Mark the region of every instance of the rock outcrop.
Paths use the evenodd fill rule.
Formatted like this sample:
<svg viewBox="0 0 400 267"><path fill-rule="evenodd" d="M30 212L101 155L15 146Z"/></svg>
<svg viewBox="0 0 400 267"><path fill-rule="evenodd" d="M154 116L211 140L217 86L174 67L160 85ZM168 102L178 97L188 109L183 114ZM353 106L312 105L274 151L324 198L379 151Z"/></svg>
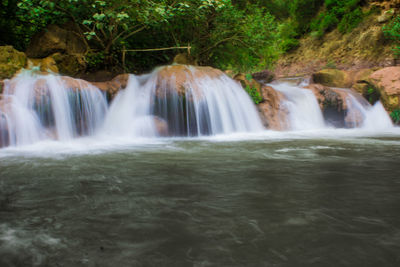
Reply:
<svg viewBox="0 0 400 267"><path fill-rule="evenodd" d="M85 71L87 66L84 55L87 49L86 44L76 32L67 29L69 27L64 28L54 25L50 25L44 31L37 34L33 37L26 51L26 54L35 65L40 65L42 69L46 69L47 66L45 60L50 61L48 60L54 61L54 67L50 68L51 71L60 73L64 75L75 76Z"/></svg>
<svg viewBox="0 0 400 267"><path fill-rule="evenodd" d="M31 58L44 58L49 56L57 52L65 54L81 54L86 52L86 46L82 39L78 35L72 31L60 27L56 25L49 25L44 31L37 34L33 37L26 51L27 56Z"/></svg>
<svg viewBox="0 0 400 267"><path fill-rule="evenodd" d="M269 86L262 86L261 89L263 101L257 105L259 111L260 117L262 121L264 126L268 129L273 130L287 130L289 126L288 121L288 111L286 107L282 104L286 97L282 93Z"/></svg>
<svg viewBox="0 0 400 267"><path fill-rule="evenodd" d="M11 46L0 46L0 79L2 79L11 78L15 73L26 65L27 59L26 55L22 52L20 52L15 49Z"/></svg>
<svg viewBox="0 0 400 267"><path fill-rule="evenodd" d="M353 84L353 80L349 73L345 71L336 69L324 69L318 72L317 72L312 75L312 81L315 83L320 84L331 87L350 88Z"/></svg>
<svg viewBox="0 0 400 267"><path fill-rule="evenodd" d="M107 93L107 99L112 100L115 96L121 89L125 89L128 83L129 79L129 74L120 74L114 78L110 81L102 82L91 82L91 84L92 84L101 90Z"/></svg>
<svg viewBox="0 0 400 267"><path fill-rule="evenodd" d="M370 87L371 90L376 90L379 95L383 105L388 111L392 111L400 108L400 67L388 67L377 71L370 75L366 82Z"/></svg>
<svg viewBox="0 0 400 267"><path fill-rule="evenodd" d="M196 81L200 79L207 78L213 79L218 78L224 75L223 71L210 67L196 67L185 65L174 65L170 66L162 67L156 74L157 83L156 86L156 96L164 97L164 96L172 93L181 96L186 96L187 89L191 89L191 93L196 97L201 98L202 96L201 89L197 87L198 85Z"/></svg>

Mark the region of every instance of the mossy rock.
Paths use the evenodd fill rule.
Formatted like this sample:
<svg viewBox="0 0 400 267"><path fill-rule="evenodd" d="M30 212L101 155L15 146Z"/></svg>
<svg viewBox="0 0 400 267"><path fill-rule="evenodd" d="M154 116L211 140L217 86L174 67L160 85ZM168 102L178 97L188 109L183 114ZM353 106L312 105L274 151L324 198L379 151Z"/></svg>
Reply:
<svg viewBox="0 0 400 267"><path fill-rule="evenodd" d="M26 54L15 49L11 46L0 46L0 79L4 79L11 78L17 71L21 69L26 65L27 59Z"/></svg>
<svg viewBox="0 0 400 267"><path fill-rule="evenodd" d="M331 87L350 88L352 85L352 80L350 76L347 72L341 70L335 69L325 69L313 74L312 77L314 83L322 84L322 85Z"/></svg>
<svg viewBox="0 0 400 267"><path fill-rule="evenodd" d="M56 53L51 56L55 61L57 66L60 73L64 75L75 76L84 72L85 71L87 66L83 55L79 54L66 54Z"/></svg>

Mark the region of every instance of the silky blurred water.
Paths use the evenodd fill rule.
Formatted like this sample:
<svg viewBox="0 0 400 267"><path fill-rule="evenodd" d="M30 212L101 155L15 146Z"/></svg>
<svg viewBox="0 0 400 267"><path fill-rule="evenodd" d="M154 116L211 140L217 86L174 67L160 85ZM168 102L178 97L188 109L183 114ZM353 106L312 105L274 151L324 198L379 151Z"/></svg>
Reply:
<svg viewBox="0 0 400 267"><path fill-rule="evenodd" d="M256 138L252 140L195 140L166 139L150 144L135 144L85 152L61 152L54 148L33 153L29 150L0 150L0 266L400 266L400 139L398 135L381 137L310 138Z"/></svg>

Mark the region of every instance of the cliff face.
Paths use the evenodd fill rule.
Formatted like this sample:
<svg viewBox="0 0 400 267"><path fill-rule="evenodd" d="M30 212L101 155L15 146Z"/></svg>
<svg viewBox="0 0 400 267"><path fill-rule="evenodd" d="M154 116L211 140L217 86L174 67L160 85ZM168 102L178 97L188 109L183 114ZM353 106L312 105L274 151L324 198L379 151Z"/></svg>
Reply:
<svg viewBox="0 0 400 267"><path fill-rule="evenodd" d="M321 39L317 39L309 35L300 40L300 47L296 50L281 57L276 67L276 72L277 76L304 76L320 70L326 67L351 70L356 69L380 67L394 66L394 58L392 48L394 44L384 36L382 28L393 18L400 13L400 0L393 0L391 1L369 1L363 8L364 13L369 13L357 27L347 34L342 34L336 29L328 33Z"/></svg>

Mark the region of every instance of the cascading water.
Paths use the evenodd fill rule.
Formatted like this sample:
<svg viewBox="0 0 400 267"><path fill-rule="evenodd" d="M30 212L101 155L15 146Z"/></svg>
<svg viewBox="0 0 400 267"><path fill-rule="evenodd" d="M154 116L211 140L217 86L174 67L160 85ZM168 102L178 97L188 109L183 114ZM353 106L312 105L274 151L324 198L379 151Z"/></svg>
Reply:
<svg viewBox="0 0 400 267"><path fill-rule="evenodd" d="M315 97L313 93L309 90L304 89L297 86L294 86L288 83L280 83L271 85L274 89L284 94L286 98L283 104L288 110L288 118L291 131L292 130L305 130L325 128L325 124L323 116L321 110Z"/></svg>
<svg viewBox="0 0 400 267"><path fill-rule="evenodd" d="M348 126L359 127L363 129L372 131L377 130L382 130L389 129L393 128L393 124L391 120L383 106L379 100L373 106L360 95L348 89L335 89L342 91L347 95L346 99L346 103L348 107L347 116L349 117L348 120L351 125Z"/></svg>
<svg viewBox="0 0 400 267"><path fill-rule="evenodd" d="M133 138L140 137L175 136L201 136L247 132L258 132L264 129L255 106L249 96L239 84L220 71L212 68L177 65L159 68L150 74L138 76L130 75L127 87L119 92L108 108L105 94L91 84L85 81L51 74L47 75L37 74L33 71L24 71L15 78L5 82L4 92L0 99L0 146L16 146L25 145L48 139L66 141L81 136L100 136L108 138L123 137ZM284 82L270 85L284 96L280 101L287 115L289 130L312 130L333 127L326 121L314 93L310 90ZM341 112L343 127L373 130L385 130L393 127L391 120L380 103L372 106L359 95L350 90L333 88L334 94L340 95L346 103L346 109Z"/></svg>
<svg viewBox="0 0 400 267"><path fill-rule="evenodd" d="M103 94L95 87L88 84L82 85L83 81L73 80L76 84L72 86L68 86L67 81L63 80L61 76L49 75L39 75L31 71L24 71L12 80L5 83L4 92L0 110L1 116L0 126L1 126L0 144L13 145L24 145L31 144L46 139L69 140L78 136L93 134L100 125L105 115L107 108L106 100Z"/></svg>
<svg viewBox="0 0 400 267"><path fill-rule="evenodd" d="M155 70L152 74L138 77L131 75L127 88L119 93L112 103L103 128L104 133L119 135L146 137L163 135L174 136L195 136L225 134L237 132L251 132L263 130L259 116L250 98L241 86L221 72L207 67L199 72L198 68L183 66L171 66Z"/></svg>

